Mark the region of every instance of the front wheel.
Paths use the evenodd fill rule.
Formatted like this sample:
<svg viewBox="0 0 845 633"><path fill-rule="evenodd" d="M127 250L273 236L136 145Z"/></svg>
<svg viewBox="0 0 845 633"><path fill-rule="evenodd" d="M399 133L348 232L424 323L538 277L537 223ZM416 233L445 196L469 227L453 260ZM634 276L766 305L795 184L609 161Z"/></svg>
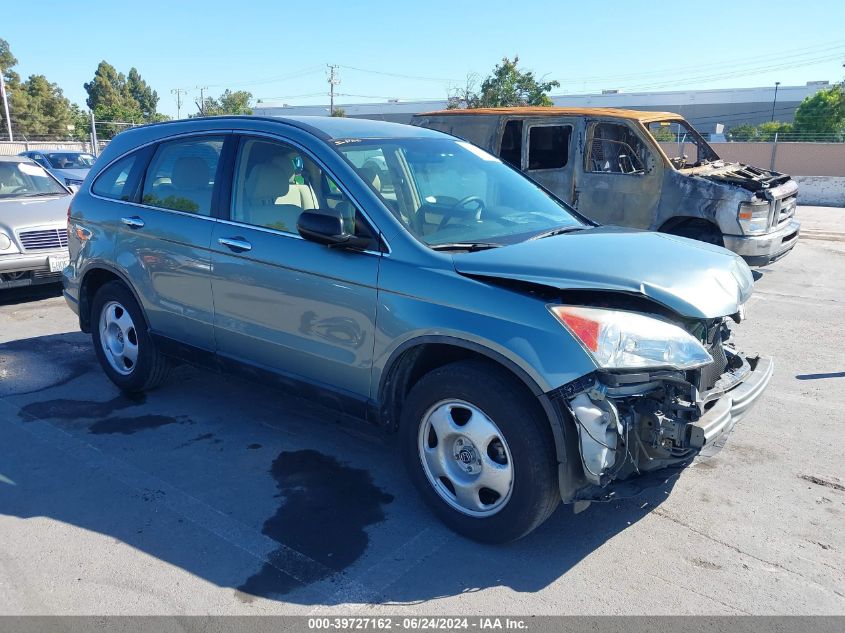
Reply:
<svg viewBox="0 0 845 633"><path fill-rule="evenodd" d="M462 360L434 370L425 376L413 387L403 407L401 426L404 458L413 482L427 503L446 524L460 534L481 542L502 543L524 537L548 518L559 503L554 447L548 424L533 396L507 371L491 363Z"/></svg>
<svg viewBox="0 0 845 633"><path fill-rule="evenodd" d="M111 381L123 391L140 392L154 388L166 378L169 370L169 360L159 353L149 335L142 312L133 295L123 283L115 281L103 285L97 292L92 303L92 339L97 357L103 369Z"/></svg>

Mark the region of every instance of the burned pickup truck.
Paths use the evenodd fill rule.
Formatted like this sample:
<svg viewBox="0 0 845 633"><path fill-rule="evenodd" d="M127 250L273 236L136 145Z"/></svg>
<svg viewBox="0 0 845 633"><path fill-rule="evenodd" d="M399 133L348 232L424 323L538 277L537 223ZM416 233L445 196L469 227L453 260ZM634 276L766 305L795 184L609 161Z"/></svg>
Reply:
<svg viewBox="0 0 845 633"><path fill-rule="evenodd" d="M787 254L797 243L800 225L795 216L798 185L787 175L723 160L694 128L678 114L603 108L500 108L430 112L415 116L411 124L450 133L486 149L522 171L589 218L600 223L660 231L723 246L742 256L750 265L765 265Z"/></svg>

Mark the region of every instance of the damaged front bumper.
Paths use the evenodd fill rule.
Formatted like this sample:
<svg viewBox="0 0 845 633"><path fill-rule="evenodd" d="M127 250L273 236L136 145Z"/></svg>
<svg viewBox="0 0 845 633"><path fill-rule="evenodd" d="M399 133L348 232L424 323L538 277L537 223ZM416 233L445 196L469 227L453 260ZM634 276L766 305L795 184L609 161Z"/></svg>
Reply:
<svg viewBox="0 0 845 633"><path fill-rule="evenodd" d="M632 496L649 487L662 484L680 468L685 468L701 457L712 455L724 445L729 434L767 387L773 372L773 361L769 358L746 358L726 347L728 366L717 382L704 392L699 391L694 378L683 372L657 372L637 374L590 374L547 395L562 415L567 443L566 454L559 464L559 482L563 502L606 501Z"/></svg>
<svg viewBox="0 0 845 633"><path fill-rule="evenodd" d="M771 232L757 236L747 236L725 235L723 237L725 247L743 257L750 266L764 266L785 256L795 247L798 241L800 230L800 222L793 217Z"/></svg>

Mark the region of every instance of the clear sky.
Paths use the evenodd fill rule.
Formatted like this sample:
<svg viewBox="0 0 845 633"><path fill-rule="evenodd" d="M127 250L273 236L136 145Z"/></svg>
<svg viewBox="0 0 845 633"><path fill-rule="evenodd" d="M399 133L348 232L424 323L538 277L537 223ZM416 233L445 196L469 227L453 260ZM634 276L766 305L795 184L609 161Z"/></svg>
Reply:
<svg viewBox="0 0 845 633"><path fill-rule="evenodd" d="M411 3L398 0L242 1L145 0L138 3L94 0L78 3L26 0L8 0L3 3L0 37L7 40L19 62L16 69L23 77L38 73L59 84L71 100L85 106L84 85L103 58L125 73L134 65L160 96L159 111L176 115L174 88L189 88L187 109L192 111L197 86L207 86L214 97L225 88L250 90L255 98L277 103L309 104L327 101L326 64L341 64L339 92L338 103L372 101L357 95L400 99L444 98L451 83L465 82L468 72L485 76L503 56L518 54L524 67L562 84L555 94L618 89L637 91L758 86L803 84L809 80L842 80L845 70L845 0L694 2L614 1L594 2L429 0Z"/></svg>

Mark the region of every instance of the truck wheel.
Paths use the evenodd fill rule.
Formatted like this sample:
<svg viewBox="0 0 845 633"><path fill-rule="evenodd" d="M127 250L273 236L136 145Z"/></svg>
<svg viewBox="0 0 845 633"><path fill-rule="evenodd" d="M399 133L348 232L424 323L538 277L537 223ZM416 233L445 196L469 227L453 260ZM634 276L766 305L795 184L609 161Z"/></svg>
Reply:
<svg viewBox="0 0 845 633"><path fill-rule="evenodd" d="M96 293L92 304L91 323L92 339L97 357L108 378L123 391L140 392L154 388L166 378L170 367L168 359L159 353L149 335L145 320L139 306L131 292L121 282L113 281L102 286Z"/></svg>
<svg viewBox="0 0 845 633"><path fill-rule="evenodd" d="M474 540L490 543L502 543L518 539L528 534L550 516L560 501L557 479L557 467L552 436L538 403L532 402L533 396L508 372L492 364L478 361L461 361L438 368L425 375L412 389L402 409L401 428L403 455L411 479L423 498L443 522L457 532Z"/></svg>
<svg viewBox="0 0 845 633"><path fill-rule="evenodd" d="M721 232L715 225L705 220L691 220L664 231L670 234L688 238L719 246L724 246L724 240Z"/></svg>

